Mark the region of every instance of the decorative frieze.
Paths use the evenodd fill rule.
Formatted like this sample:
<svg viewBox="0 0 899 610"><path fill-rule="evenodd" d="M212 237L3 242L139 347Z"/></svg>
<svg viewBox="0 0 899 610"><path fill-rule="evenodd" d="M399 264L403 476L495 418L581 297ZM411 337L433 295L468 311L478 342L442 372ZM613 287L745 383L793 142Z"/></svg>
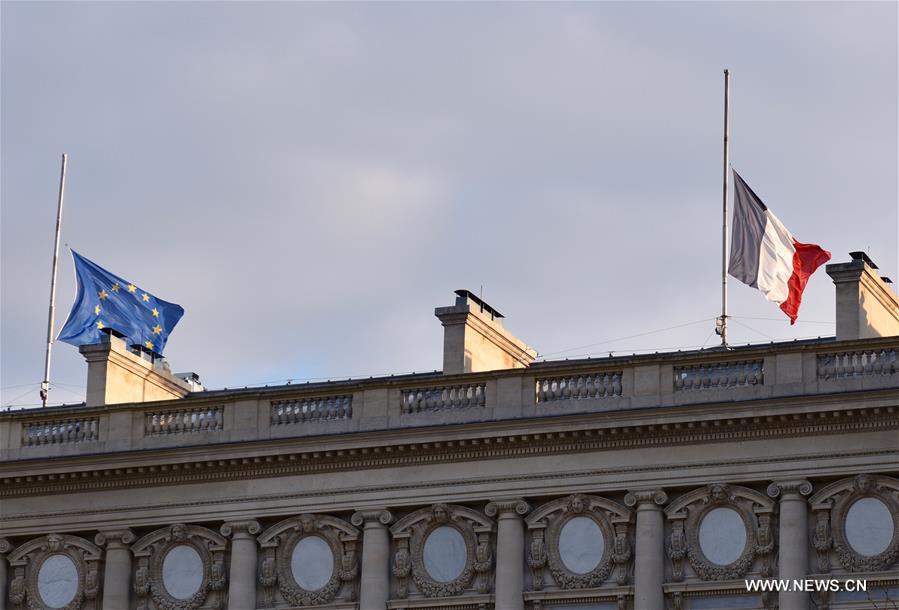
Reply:
<svg viewBox="0 0 899 610"><path fill-rule="evenodd" d="M353 395L343 395L341 396L319 397L309 397L294 399L272 401L270 406L271 412L271 425L276 426L321 421L328 421L352 419L353 414L352 403Z"/></svg>
<svg viewBox="0 0 899 610"><path fill-rule="evenodd" d="M899 559L899 479L880 475L861 474L851 478L842 479L823 488L809 500L816 522L814 541L820 567L831 568L831 557L834 556L841 567L848 572L866 572L887 571L893 569Z"/></svg>
<svg viewBox="0 0 899 610"><path fill-rule="evenodd" d="M576 375L536 379L536 403L543 403L567 400L592 399L616 397L622 396L622 371L603 371Z"/></svg>
<svg viewBox="0 0 899 610"><path fill-rule="evenodd" d="M433 411L474 407L484 407L486 403L486 383L474 383L424 388L406 389L401 392L401 408L403 414L411 414L426 411Z"/></svg>
<svg viewBox="0 0 899 610"><path fill-rule="evenodd" d="M357 528L343 520L328 515L304 514L280 522L266 530L258 538L262 553L259 582L262 587L266 607L323 605L338 601L353 602L358 596L357 578L359 574L357 551L360 532Z"/></svg>
<svg viewBox="0 0 899 610"><path fill-rule="evenodd" d="M414 583L416 592L426 597L440 597L457 596L467 592L489 593L492 587L493 549L492 535L495 529L495 523L483 514L467 507L445 504L436 504L431 507L418 510L398 521L391 529L395 547L393 572L397 579L397 597L404 598L410 595L410 584Z"/></svg>
<svg viewBox="0 0 899 610"><path fill-rule="evenodd" d="M8 597L13 610L98 610L100 606L100 569L101 549L92 543L80 537L62 534L50 534L21 545L9 554L8 559L12 574Z"/></svg>
<svg viewBox="0 0 899 610"><path fill-rule="evenodd" d="M817 377L825 380L878 375L895 375L897 367L897 356L895 348L886 348L884 349L837 352L818 355L816 359Z"/></svg>
<svg viewBox="0 0 899 610"><path fill-rule="evenodd" d="M764 383L764 363L763 359L701 364L674 367L674 390L679 391L730 388L737 387L760 385Z"/></svg>
<svg viewBox="0 0 899 610"><path fill-rule="evenodd" d="M51 444L78 443L97 441L99 437L99 417L86 417L46 421L27 422L22 425L22 442L24 446L35 446Z"/></svg>
<svg viewBox="0 0 899 610"><path fill-rule="evenodd" d="M608 579L614 569L617 573L617 584L624 585L628 583L628 568L631 557L633 512L625 506L598 496L576 494L543 504L532 512L526 520L530 540L527 560L532 576L533 590L541 590L545 585L545 569L549 572L556 586L562 589L578 589L599 587Z"/></svg>
<svg viewBox="0 0 899 610"><path fill-rule="evenodd" d="M157 530L139 539L131 548L137 563L133 578L138 610L195 610L199 608L221 608L226 590L225 553L228 541L218 533L204 527L193 525L176 524Z"/></svg>
<svg viewBox="0 0 899 610"><path fill-rule="evenodd" d="M224 406L212 406L204 407L177 409L161 411L153 411L145 413L145 435L150 436L208 432L222 430L224 423Z"/></svg>

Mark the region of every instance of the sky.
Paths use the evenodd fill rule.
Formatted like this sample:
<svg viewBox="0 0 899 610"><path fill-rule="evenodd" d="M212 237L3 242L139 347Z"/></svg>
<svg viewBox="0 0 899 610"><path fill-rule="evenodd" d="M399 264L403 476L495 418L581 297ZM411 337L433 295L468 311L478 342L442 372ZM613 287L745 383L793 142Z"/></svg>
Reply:
<svg viewBox="0 0 899 610"><path fill-rule="evenodd" d="M549 359L716 345L713 319L720 314L723 68L731 69L731 162L799 241L821 244L841 263L852 250L866 250L886 275L897 278L897 4L893 2L302 3L4 2L0 6L0 406L36 406L43 367L60 154L69 153L62 241L114 273L187 310L164 352L174 371L196 371L208 388L432 370L442 367L442 329L432 310L453 303L455 289L470 288L506 316L506 327ZM823 269L811 278L795 327L756 290L730 281L731 343L833 335L834 290ZM51 404L83 401L87 366L74 346L54 344ZM72 259L61 247L56 325L58 332L76 295Z"/></svg>

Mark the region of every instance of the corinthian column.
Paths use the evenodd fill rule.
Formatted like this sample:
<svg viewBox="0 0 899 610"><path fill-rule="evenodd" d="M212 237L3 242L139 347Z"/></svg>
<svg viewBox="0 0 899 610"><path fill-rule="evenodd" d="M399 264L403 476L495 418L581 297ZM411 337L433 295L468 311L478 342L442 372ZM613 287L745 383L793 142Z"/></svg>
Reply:
<svg viewBox="0 0 899 610"><path fill-rule="evenodd" d="M665 608L663 587L664 577L664 515L662 507L668 500L666 492L659 490L635 490L627 493L624 500L627 506L636 508L636 535L634 559L634 607L643 610L661 610Z"/></svg>
<svg viewBox="0 0 899 610"><path fill-rule="evenodd" d="M95 544L105 547L105 563L102 606L103 610L120 610L124 608L130 608L132 565L132 554L129 545L136 540L136 536L128 529L102 531L95 536Z"/></svg>
<svg viewBox="0 0 899 610"><path fill-rule="evenodd" d="M356 512L351 518L351 523L357 527L364 526L363 533L361 581L359 607L368 610L385 610L389 598L390 570L390 548L388 526L394 518L388 509L366 509Z"/></svg>
<svg viewBox="0 0 899 610"><path fill-rule="evenodd" d="M256 608L257 548L257 541L255 536L261 532L261 525L255 520L227 522L220 527L221 535L232 538L231 547L230 570L228 593L228 610L251 610Z"/></svg>
<svg viewBox="0 0 899 610"><path fill-rule="evenodd" d="M523 610L525 537L522 517L530 511L529 505L521 498L490 501L485 509L488 516L497 518L497 558L495 572L495 608L506 610Z"/></svg>
<svg viewBox="0 0 899 610"><path fill-rule="evenodd" d="M6 539L0 538L0 610L6 610L7 606L7 590L8 566L6 556L12 549L12 544Z"/></svg>
<svg viewBox="0 0 899 610"><path fill-rule="evenodd" d="M805 497L812 492L812 485L807 480L794 480L792 481L777 481L770 484L767 490L769 496L779 499L779 578L786 580L801 580L806 577L808 565L808 530L807 517L808 507ZM781 590L779 594L779 610L806 610L808 603L808 594L800 590Z"/></svg>

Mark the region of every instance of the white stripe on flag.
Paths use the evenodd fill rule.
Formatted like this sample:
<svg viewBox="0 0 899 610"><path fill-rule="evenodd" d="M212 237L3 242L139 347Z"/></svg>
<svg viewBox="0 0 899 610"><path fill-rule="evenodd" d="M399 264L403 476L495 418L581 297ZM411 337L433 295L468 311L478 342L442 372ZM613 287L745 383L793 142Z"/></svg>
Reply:
<svg viewBox="0 0 899 610"><path fill-rule="evenodd" d="M779 304L787 300L789 293L788 283L793 271L793 258L795 253L794 240L791 234L770 210L766 210L765 215L767 220L760 250L759 270L757 280L757 286L767 300Z"/></svg>

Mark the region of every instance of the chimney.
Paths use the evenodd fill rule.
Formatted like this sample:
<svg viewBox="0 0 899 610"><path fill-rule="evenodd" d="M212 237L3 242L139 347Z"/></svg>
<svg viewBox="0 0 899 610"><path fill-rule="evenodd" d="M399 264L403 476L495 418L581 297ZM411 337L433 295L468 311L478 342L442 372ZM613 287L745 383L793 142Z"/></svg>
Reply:
<svg viewBox="0 0 899 610"><path fill-rule="evenodd" d="M850 252L851 262L826 265L826 271L831 277L835 285L836 301L836 340L863 339L899 335L899 298L884 279L877 272L877 265L863 252Z"/></svg>
<svg viewBox="0 0 899 610"><path fill-rule="evenodd" d="M88 363L88 374L86 394L86 406L99 406L123 403L135 403L182 398L192 390L190 383L173 375L164 359L142 352L135 353L128 348L122 339L108 333L101 343L81 346L80 351Z"/></svg>
<svg viewBox="0 0 899 610"><path fill-rule="evenodd" d="M455 305L435 308L435 315L441 322L444 328L443 374L448 375L502 369L527 368L536 357L537 352L518 339L504 328L501 320L504 316L468 290L457 290Z"/></svg>

